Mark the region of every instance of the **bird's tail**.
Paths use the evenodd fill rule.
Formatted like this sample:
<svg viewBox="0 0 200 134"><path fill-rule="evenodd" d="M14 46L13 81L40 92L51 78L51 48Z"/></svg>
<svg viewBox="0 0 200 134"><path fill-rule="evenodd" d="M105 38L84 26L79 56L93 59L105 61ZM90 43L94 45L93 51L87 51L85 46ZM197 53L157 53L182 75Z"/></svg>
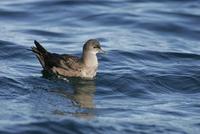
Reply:
<svg viewBox="0 0 200 134"><path fill-rule="evenodd" d="M48 53L48 52L40 43L35 40L34 43L36 47L32 46L34 47L31 47L31 51L35 53L39 61L43 68L44 70L45 68L45 57Z"/></svg>

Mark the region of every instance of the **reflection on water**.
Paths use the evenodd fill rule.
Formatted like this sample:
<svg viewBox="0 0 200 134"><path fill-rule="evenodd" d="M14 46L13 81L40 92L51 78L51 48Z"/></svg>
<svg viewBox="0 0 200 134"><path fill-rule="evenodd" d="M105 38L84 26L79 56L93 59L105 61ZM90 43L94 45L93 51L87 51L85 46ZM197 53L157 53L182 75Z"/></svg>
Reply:
<svg viewBox="0 0 200 134"><path fill-rule="evenodd" d="M73 96L73 100L82 108L91 108L89 109L95 108L95 106L93 102L93 99L96 88L95 81L80 81L77 83L78 82L73 83L74 91Z"/></svg>
<svg viewBox="0 0 200 134"><path fill-rule="evenodd" d="M93 100L96 89L96 85L95 81L89 81L77 79L71 79L68 84L70 84L72 88L72 93L61 88L62 89L54 89L49 91L57 93L71 100L72 104L76 107L82 108L81 109L71 114L77 117L89 119L93 117L94 115L93 109L95 108L95 105ZM65 114L60 111L57 110L53 112L56 114L62 115ZM83 111L81 110L86 109Z"/></svg>

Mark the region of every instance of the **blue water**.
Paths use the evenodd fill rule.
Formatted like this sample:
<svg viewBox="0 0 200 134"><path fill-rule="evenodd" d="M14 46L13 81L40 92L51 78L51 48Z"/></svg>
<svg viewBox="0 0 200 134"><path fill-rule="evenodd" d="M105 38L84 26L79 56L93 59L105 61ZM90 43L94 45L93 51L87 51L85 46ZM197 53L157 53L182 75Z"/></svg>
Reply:
<svg viewBox="0 0 200 134"><path fill-rule="evenodd" d="M95 133L112 134L110 133L151 134L198 134L200 130L200 12L200 0L194 0L89 0L85 1L81 0L0 0L0 133L5 134L23 134L27 133L40 134L84 133L83 134ZM41 72L42 68L33 53L27 50L33 45L33 40L37 40L47 48L50 52L74 54L80 57L83 43L90 38L96 38L101 42L102 46L106 53L98 56L100 64L96 79L92 81L75 80L69 81L45 77Z"/></svg>

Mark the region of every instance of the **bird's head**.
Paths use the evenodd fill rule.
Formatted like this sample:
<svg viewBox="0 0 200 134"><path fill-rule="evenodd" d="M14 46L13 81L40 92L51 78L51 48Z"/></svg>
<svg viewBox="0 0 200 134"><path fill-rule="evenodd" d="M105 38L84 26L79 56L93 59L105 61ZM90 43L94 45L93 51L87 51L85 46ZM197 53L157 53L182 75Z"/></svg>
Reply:
<svg viewBox="0 0 200 134"><path fill-rule="evenodd" d="M102 51L101 46L98 40L94 39L90 39L87 41L86 42L83 47L83 52L86 52L95 54L99 53L103 53L103 49Z"/></svg>

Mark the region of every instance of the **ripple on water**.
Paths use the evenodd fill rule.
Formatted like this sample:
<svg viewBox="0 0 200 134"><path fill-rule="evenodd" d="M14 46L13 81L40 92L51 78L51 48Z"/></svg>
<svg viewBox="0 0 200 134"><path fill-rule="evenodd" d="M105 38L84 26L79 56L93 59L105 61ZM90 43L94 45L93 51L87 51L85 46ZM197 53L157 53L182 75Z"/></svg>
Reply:
<svg viewBox="0 0 200 134"><path fill-rule="evenodd" d="M0 115L0 133L117 133L188 133L195 134L199 132L199 96L200 92L199 87L200 72L199 25L199 0L194 0L190 1L186 0L169 0L165 1L153 0L146 1L142 0L129 0L121 1L109 0L85 1L59 0L55 1L39 0L20 0L16 1L6 0L2 0L0 7L0 80L0 100L1 104ZM52 52L61 53L70 53L81 56L82 45L88 38L97 38L101 42L103 47L107 52L103 55L99 55L100 65L96 79L92 81L82 81L79 79L57 79L53 77L48 77L41 73L42 68L38 61L31 51L27 51L33 44L33 40L41 41L45 48Z"/></svg>

